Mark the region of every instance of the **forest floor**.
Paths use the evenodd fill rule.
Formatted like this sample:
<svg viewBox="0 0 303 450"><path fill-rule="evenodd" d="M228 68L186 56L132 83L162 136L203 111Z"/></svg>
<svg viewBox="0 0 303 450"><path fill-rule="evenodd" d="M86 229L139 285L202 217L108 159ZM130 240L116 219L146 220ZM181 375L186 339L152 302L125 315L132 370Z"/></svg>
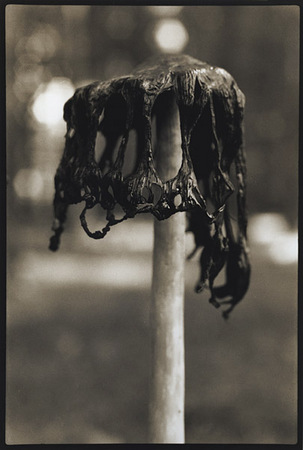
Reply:
<svg viewBox="0 0 303 450"><path fill-rule="evenodd" d="M18 228L10 228L8 240L7 287L7 379L6 444L98 443L145 443L147 438L150 338L149 333L149 307L152 253L152 221L134 219L119 225L101 242L89 239L78 225L66 230L62 237L61 249L55 254L47 250L50 225L45 219L38 226L25 226L20 234ZM208 292L197 294L193 290L199 275L198 256L186 263L185 321L186 387L185 422L187 443L296 443L297 335L297 263L286 258L284 262L270 257L268 245L255 239L251 241L252 272L251 286L244 300L236 307L228 321L224 321L221 312L208 303ZM190 237L187 243L189 252L192 244Z"/></svg>

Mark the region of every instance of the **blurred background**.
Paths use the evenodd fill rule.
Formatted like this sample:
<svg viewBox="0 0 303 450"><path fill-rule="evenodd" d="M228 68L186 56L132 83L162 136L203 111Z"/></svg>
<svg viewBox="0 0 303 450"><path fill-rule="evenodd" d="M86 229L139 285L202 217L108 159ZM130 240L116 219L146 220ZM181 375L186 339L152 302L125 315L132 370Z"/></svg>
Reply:
<svg viewBox="0 0 303 450"><path fill-rule="evenodd" d="M208 293L195 294L193 289L199 275L198 257L186 263L185 325L186 365L186 443L295 443L297 434L297 231L299 52L299 7L292 6L42 6L8 5L6 10L7 186L7 360L6 439L7 444L96 443L145 443L147 438L149 360L149 301L153 236L153 218L143 215L115 227L103 241L95 241L86 236L79 223L80 205L71 207L59 252L51 253L48 249L52 220L53 177L63 151L65 126L62 116L63 105L76 88L91 82L127 74L148 57L155 54L183 53L224 68L233 75L246 97L245 128L248 174L249 232L253 270L250 290L226 323L208 301ZM91 229L99 228L100 214L92 212L90 219ZM193 246L192 236L187 236L188 254Z"/></svg>

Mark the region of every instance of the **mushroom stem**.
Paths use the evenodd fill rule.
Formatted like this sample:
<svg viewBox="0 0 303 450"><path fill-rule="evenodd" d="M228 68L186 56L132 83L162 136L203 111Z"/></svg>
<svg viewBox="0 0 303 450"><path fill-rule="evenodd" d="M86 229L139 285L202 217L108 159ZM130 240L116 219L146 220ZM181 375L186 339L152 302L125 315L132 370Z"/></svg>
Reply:
<svg viewBox="0 0 303 450"><path fill-rule="evenodd" d="M184 443L184 403L185 381L184 350L184 281L185 247L185 212L180 212L163 221L154 220L154 243L152 293L150 313L151 327L151 343L152 347L151 356L150 402L149 409L149 443ZM156 168L160 177L164 181L174 177L180 168L182 160L180 124L178 108L173 95L163 97L163 103L157 112L157 146L155 158Z"/></svg>

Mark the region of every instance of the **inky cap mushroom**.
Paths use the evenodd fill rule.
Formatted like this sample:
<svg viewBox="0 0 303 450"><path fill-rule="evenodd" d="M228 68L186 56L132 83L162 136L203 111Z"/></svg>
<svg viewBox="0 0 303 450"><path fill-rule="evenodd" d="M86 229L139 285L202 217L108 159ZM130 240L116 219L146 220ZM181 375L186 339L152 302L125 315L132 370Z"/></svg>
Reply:
<svg viewBox="0 0 303 450"><path fill-rule="evenodd" d="M102 239L113 226L140 213L151 213L159 220L163 220L180 211L186 211L188 220L187 231L193 233L196 247L192 254L203 247L200 259L201 275L195 291L201 292L207 284L211 292L210 302L216 307L228 303L229 307L223 314L225 318L245 294L248 288L250 275L249 251L247 241L246 184L246 169L243 145L243 117L245 97L230 74L222 69L185 55L152 59L138 68L130 75L108 81L96 82L77 89L73 97L67 101L64 107L64 118L67 124L66 141L63 155L55 176L55 184L53 236L50 241L50 249L54 251L58 249L69 204L84 202L85 206L80 216L81 224L88 236L95 239ZM152 136L152 119L163 105L163 98L173 95L179 108L182 161L179 171L171 180L161 180L155 167ZM98 204L106 211L107 225L100 230L91 232L86 221L86 212ZM232 164L235 168L237 191L237 236L234 235L227 201L235 189L230 176ZM135 130L137 137L136 155L134 167L130 174L123 174L130 130ZM105 139L105 145L101 158L97 160L95 150L97 133L102 133ZM226 267L226 285L214 288L214 280L224 267ZM118 207L124 211L120 218L116 212ZM116 145L119 151L114 157Z"/></svg>

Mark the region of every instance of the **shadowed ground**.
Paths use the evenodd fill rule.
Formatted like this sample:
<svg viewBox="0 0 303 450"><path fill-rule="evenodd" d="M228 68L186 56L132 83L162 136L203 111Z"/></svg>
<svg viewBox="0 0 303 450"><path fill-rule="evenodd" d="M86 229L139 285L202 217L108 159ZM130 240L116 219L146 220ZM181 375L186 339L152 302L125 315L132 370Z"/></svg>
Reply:
<svg viewBox="0 0 303 450"><path fill-rule="evenodd" d="M61 250L54 254L48 251L49 225L46 218L37 230L29 227L20 235L10 226L8 264L7 392L7 444L66 443L146 443L147 431L149 358L149 304L151 269L152 222L134 219L117 226L103 241L91 241L78 226L64 232ZM198 257L186 264L185 332L186 374L186 443L294 443L296 439L296 343L297 301L296 286L297 268L295 263L279 264L269 258L268 247L253 240L252 245L252 284L247 296L236 308L227 322L222 319L221 312L208 303L208 292L197 294L192 291L199 275Z"/></svg>

